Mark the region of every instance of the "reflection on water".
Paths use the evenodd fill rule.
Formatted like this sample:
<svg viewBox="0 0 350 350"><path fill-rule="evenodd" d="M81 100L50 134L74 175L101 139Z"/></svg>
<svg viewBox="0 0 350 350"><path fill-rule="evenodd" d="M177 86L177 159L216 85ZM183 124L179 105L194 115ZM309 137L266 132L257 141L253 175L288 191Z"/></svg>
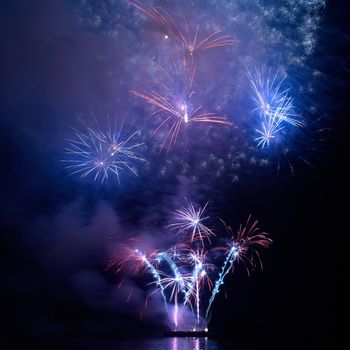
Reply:
<svg viewBox="0 0 350 350"><path fill-rule="evenodd" d="M191 338L171 337L164 337L164 338L129 340L110 340L76 339L69 342L60 347L60 349L71 350L69 349L100 350L221 350L221 348L216 341L208 338L199 338L195 337Z"/></svg>
<svg viewBox="0 0 350 350"><path fill-rule="evenodd" d="M214 341L210 340L207 338L179 338L175 337L173 338L169 338L170 343L171 341L171 347L168 349L175 350L208 350L217 350L219 349L217 345Z"/></svg>
<svg viewBox="0 0 350 350"><path fill-rule="evenodd" d="M119 342L116 345L115 350L180 350L220 350L219 346L217 342L211 339L205 338L190 338L170 337L168 338L150 339L135 341L127 341Z"/></svg>

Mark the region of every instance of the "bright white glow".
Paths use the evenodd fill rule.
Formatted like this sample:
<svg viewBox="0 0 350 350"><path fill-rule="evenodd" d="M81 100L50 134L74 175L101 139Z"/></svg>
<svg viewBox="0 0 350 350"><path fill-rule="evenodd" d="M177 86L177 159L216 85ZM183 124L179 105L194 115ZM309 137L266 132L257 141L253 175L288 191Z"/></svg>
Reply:
<svg viewBox="0 0 350 350"><path fill-rule="evenodd" d="M185 112L184 113L183 116L185 124L186 123L188 123L189 119L187 108L187 106L188 105L184 104L180 106L181 111Z"/></svg>
<svg viewBox="0 0 350 350"><path fill-rule="evenodd" d="M269 114L270 110L270 104L266 103L268 104L263 104L261 107L262 110L267 114Z"/></svg>
<svg viewBox="0 0 350 350"><path fill-rule="evenodd" d="M184 118L185 123L188 123L189 119L188 121L188 113L186 112L185 111Z"/></svg>

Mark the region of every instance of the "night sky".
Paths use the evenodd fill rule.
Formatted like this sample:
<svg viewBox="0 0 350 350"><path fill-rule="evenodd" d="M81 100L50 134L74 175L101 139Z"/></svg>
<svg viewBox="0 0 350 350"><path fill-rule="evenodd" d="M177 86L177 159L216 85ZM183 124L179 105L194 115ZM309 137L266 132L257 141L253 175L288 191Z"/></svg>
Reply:
<svg viewBox="0 0 350 350"><path fill-rule="evenodd" d="M232 122L233 126L200 124L182 131L172 149L159 151L165 135L153 132L158 119L146 118L153 112L152 107L133 95L129 90L146 90L159 75L159 66L166 67L174 56L174 45L164 42L162 30L126 1L61 0L5 1L0 3L1 47L1 125L1 294L2 340L16 349L18 343L50 349L72 338L97 339L159 335L169 326L160 301L154 299L139 320L148 289L144 287L145 278L126 280L126 288L116 288L122 277L106 267L110 258L121 253L118 248L132 235L137 235L147 246L164 248L171 238L163 229L186 198L203 206L208 201L208 216L222 219L236 229L251 213L274 242L270 248L260 251L264 270L256 269L248 276L242 265L225 282L226 299L223 292L214 302L209 328L230 349L258 348L313 349L325 344L335 348L343 329L340 320L344 294L347 226L348 152L349 81L348 48L350 44L347 1L315 1L180 0L148 1L152 5L165 7L177 19L186 14L194 24L200 23L208 33L219 29L240 41L232 46L207 50L198 55L195 98L206 111L212 111ZM141 132L138 136L142 161L136 161L138 177L127 171L121 172L119 184L114 175L103 182L70 174L66 166L68 140L74 138L74 129L82 130L88 125L106 127L108 118L120 121ZM297 111L306 123L300 131L286 129L278 143L264 150L256 146L256 128L246 69L261 66L284 72ZM134 288L133 298L127 304L128 288Z"/></svg>

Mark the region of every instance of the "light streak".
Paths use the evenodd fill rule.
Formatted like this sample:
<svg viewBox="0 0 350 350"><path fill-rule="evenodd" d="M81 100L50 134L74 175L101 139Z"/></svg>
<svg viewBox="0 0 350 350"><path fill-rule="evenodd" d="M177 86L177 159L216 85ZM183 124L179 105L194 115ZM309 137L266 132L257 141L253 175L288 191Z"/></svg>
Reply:
<svg viewBox="0 0 350 350"><path fill-rule="evenodd" d="M254 256L258 258L261 268L262 268L261 260L258 252L256 248L259 247L267 248L273 241L268 237L266 232L260 231L257 219L252 224L250 215L245 225L240 225L240 226L236 234L233 234L231 228L225 225L226 229L231 235L231 239L226 246L222 248L217 248L225 251L226 257L214 286L207 308L205 318L207 318L213 302L220 288L224 284L224 280L229 271L232 271L235 261L240 261L246 264L248 275L249 273L248 266L254 266Z"/></svg>
<svg viewBox="0 0 350 350"><path fill-rule="evenodd" d="M164 290L165 289L162 283L162 280L159 272L149 260L144 253L137 249L135 249L135 252L139 259L145 264L147 270L148 268L156 281L156 285L159 287L162 297L164 301L165 307L167 310L167 302Z"/></svg>
<svg viewBox="0 0 350 350"><path fill-rule="evenodd" d="M233 245L229 250L228 254L227 254L224 262L218 277L214 285L210 299L208 305L206 312L205 318L207 318L213 302L214 301L217 294L219 292L220 286L224 284L224 280L229 271L231 270L233 265L237 258L238 254L238 249Z"/></svg>

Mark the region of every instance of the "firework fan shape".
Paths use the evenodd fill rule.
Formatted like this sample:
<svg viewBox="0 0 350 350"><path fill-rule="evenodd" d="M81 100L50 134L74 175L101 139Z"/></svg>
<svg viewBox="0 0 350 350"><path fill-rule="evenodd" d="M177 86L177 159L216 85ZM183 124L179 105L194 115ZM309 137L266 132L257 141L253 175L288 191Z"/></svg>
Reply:
<svg viewBox="0 0 350 350"><path fill-rule="evenodd" d="M181 232L186 233L183 240L166 250L154 250L147 254L143 252L137 247L125 246L124 258L114 257L110 260L109 268L115 268L118 273L127 274L131 272L133 276L148 273L152 280L148 285L156 287L149 295L159 292L164 303L166 312L170 313L169 304L174 305L170 316L173 322L174 328L178 329L183 308L190 310L194 316L196 329L206 329L212 305L229 272L233 272L235 262L242 263L246 266L248 273L250 268L254 267L256 258L262 268L261 260L258 251L258 247L267 248L272 242L267 233L261 231L258 227L258 221L252 221L250 216L245 225L241 225L235 234L230 227L225 226L225 234L215 238L215 243L207 240L204 247L204 241L192 240L193 227L189 225L181 226ZM205 226L196 227L196 231L203 230L210 230ZM203 209L193 210L195 214L202 213ZM133 239L138 246L142 243L139 239ZM190 212L195 208L193 204L189 203ZM226 241L224 245L218 245L222 239ZM166 228L173 228L170 223ZM206 236L203 231L200 237Z"/></svg>

